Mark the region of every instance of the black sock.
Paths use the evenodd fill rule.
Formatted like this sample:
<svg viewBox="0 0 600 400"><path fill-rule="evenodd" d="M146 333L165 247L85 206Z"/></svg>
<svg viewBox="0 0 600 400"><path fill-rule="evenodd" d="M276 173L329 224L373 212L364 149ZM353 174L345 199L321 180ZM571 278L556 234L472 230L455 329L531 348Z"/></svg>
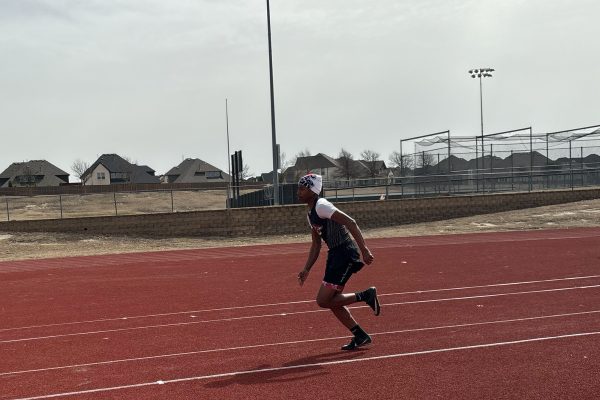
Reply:
<svg viewBox="0 0 600 400"><path fill-rule="evenodd" d="M356 337L363 337L367 335L367 334L359 325L355 325L354 327L349 330L353 333L353 335Z"/></svg>
<svg viewBox="0 0 600 400"><path fill-rule="evenodd" d="M357 302L364 301L365 301L366 295L367 290L363 290L365 291L357 292L355 294Z"/></svg>

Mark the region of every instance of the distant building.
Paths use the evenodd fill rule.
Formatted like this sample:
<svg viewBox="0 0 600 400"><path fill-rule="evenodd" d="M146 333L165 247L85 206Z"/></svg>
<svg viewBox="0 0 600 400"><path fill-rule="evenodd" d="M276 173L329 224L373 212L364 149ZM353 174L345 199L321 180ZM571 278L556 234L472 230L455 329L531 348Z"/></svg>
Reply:
<svg viewBox="0 0 600 400"><path fill-rule="evenodd" d="M389 171L384 161L380 160L375 160L371 161L367 160L355 160L354 163L356 167L357 173L357 178L366 178L387 177Z"/></svg>
<svg viewBox="0 0 600 400"><path fill-rule="evenodd" d="M318 153L317 155L311 156L298 157L294 166L287 168L284 173L284 182L291 182L295 183L299 178L310 172L318 174L323 176L324 180L329 180L334 179L334 173L339 167L338 162L333 158L322 153Z"/></svg>
<svg viewBox="0 0 600 400"><path fill-rule="evenodd" d="M352 179L360 179L376 177L387 177L388 170L384 161L378 160L374 161L345 159L340 158L336 159L322 153L318 153L317 155L311 156L298 157L294 166L289 167L283 172L284 178L284 182L291 183L296 182L299 178L308 173L315 173L323 176L324 181L332 181L342 179L347 179L346 174Z"/></svg>
<svg viewBox="0 0 600 400"><path fill-rule="evenodd" d="M116 154L104 154L84 172L81 178L84 185L130 184L131 183L137 184L146 183L160 183L159 178L155 176L155 171L151 168L145 165L140 166L129 162Z"/></svg>
<svg viewBox="0 0 600 400"><path fill-rule="evenodd" d="M12 163L7 169L0 174L0 187L4 187L53 186L58 186L69 183L69 174L45 160L32 160L32 161Z"/></svg>
<svg viewBox="0 0 600 400"><path fill-rule="evenodd" d="M273 171L265 173L263 173L255 179L257 180L255 181L262 182L268 184L272 184L273 182ZM277 174L279 181L281 181L281 174L279 173Z"/></svg>
<svg viewBox="0 0 600 400"><path fill-rule="evenodd" d="M163 183L195 183L218 182L230 182L230 176L226 173L218 168L202 160L188 158L183 161L177 166L168 171L163 177Z"/></svg>

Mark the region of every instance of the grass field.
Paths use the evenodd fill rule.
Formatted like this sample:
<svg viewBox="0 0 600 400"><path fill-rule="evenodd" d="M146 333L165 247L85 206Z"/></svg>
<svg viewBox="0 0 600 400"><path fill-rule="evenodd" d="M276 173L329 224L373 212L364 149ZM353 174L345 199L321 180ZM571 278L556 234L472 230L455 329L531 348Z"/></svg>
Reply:
<svg viewBox="0 0 600 400"><path fill-rule="evenodd" d="M65 218L99 216L127 215L168 212L179 212L222 209L226 208L226 190L204 190L200 191L166 191L109 193L91 194L8 197L3 198L0 208L0 220L28 220L61 218Z"/></svg>
<svg viewBox="0 0 600 400"><path fill-rule="evenodd" d="M0 199L0 221L29 220L102 216L128 215L225 209L226 205L227 194L225 190L177 190L82 194L47 195L27 196L6 196ZM327 190L326 196L335 201L337 197L346 199L368 195L382 196L386 194L385 186L371 187ZM258 190L253 188L241 189L239 194L245 194Z"/></svg>

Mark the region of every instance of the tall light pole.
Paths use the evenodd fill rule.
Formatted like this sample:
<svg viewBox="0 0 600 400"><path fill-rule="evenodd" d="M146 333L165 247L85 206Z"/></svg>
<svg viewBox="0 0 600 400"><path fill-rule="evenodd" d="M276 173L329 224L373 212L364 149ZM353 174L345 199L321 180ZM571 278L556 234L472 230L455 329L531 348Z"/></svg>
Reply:
<svg viewBox="0 0 600 400"><path fill-rule="evenodd" d="M279 158L277 152L277 142L276 138L275 117L274 98L273 77L272 54L271 36L270 15L270 9L269 0L267 0L267 15L268 37L269 64L270 78L270 90L271 112L272 138L273 175L273 181L274 205L279 205L279 195L278 172L278 163Z"/></svg>
<svg viewBox="0 0 600 400"><path fill-rule="evenodd" d="M227 149L228 169L229 179L227 187L227 208L231 208L230 200L232 172L231 169L231 159L230 146L229 133L228 110L228 101L226 97L225 107L226 115L226 125L227 145Z"/></svg>
<svg viewBox="0 0 600 400"><path fill-rule="evenodd" d="M480 90L480 104L481 126L481 135L483 136L484 131L483 128L483 118L482 95L482 78L492 77L492 74L495 70L492 68L480 68L478 69L473 69L468 71L472 78L479 78Z"/></svg>
<svg viewBox="0 0 600 400"><path fill-rule="evenodd" d="M483 122L483 117L482 94L482 78L492 77L492 74L495 70L492 68L479 68L477 69L472 69L468 71L472 78L479 78L480 94L480 105L481 129L482 151L482 167L485 168L484 162L484 158L483 137L484 133ZM479 167L478 163L477 138L476 139L476 171ZM478 179L476 179L477 183L477 190L478 192L479 183ZM484 189L485 187L485 179L484 181Z"/></svg>

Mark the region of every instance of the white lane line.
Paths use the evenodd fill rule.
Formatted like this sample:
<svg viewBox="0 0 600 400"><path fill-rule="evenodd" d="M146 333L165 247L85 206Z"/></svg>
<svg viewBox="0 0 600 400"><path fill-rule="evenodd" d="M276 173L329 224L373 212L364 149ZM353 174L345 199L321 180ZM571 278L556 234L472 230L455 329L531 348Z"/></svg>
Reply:
<svg viewBox="0 0 600 400"><path fill-rule="evenodd" d="M333 337L301 340L242 346L202 350L158 355L96 362L44 368L6 372L0 373L0 376L13 375L77 368L131 362L169 358L210 353L252 349L259 348L311 343L316 342L346 339L347 336ZM371 336L391 335L418 332L460 328L510 323L559 318L596 314L600 313L600 310L592 310L592 311L547 315L499 320L485 321L479 322L437 326L370 333Z"/></svg>
<svg viewBox="0 0 600 400"><path fill-rule="evenodd" d="M290 305L315 302L312 300L304 300L302 301L298 301L275 303L271 303L255 305L226 307L219 308L196 310L176 312L152 314L136 316L128 316L93 320L79 321L53 324L39 325L11 328L0 329L0 332L12 331L63 326L82 324L86 324L104 322L113 322L117 321L160 317L182 315L188 314L203 313L229 311L256 308L262 308L287 305Z"/></svg>
<svg viewBox="0 0 600 400"><path fill-rule="evenodd" d="M279 306L310 303L314 302L314 300L303 300L297 301L263 304L206 309L165 313L150 314L144 315L109 318L61 323L8 328L0 329L0 332L43 328L83 324L139 319L181 315L199 313L217 312L258 308L275 307ZM588 276L581 276L517 282L513 282L483 285L434 289L378 294L379 297L395 296L415 294L422 294L449 291L457 291L475 289L534 284L575 280L580 280L600 278L600 275L590 275Z"/></svg>
<svg viewBox="0 0 600 400"><path fill-rule="evenodd" d="M0 344L52 339L59 338L80 336L119 332L170 327L186 326L206 323L225 322L253 319L275 317L285 317L293 315L297 315L322 312L328 312L328 309L313 310L294 312L277 313L226 318L175 323L112 329L82 332L23 338L15 339L1 340ZM434 299L411 301L392 303L381 303L384 307L402 305L454 301L477 299L530 294L542 293L599 288L600 284L598 285L582 286L531 291L527 291L503 293L449 298ZM347 307L351 309L365 308L370 306L362 305L362 306Z"/></svg>
<svg viewBox="0 0 600 400"><path fill-rule="evenodd" d="M600 287L600 285L590 285L588 286L582 286L562 288L549 289L530 291L513 292L482 295L467 296L461 297L450 298L432 299L411 301L390 303L385 303L381 306L402 305L415 304L437 302L465 300L483 298L497 297L529 294L540 293L555 292L573 290L591 289Z"/></svg>
<svg viewBox="0 0 600 400"><path fill-rule="evenodd" d="M600 335L600 331L593 331L543 337L538 337L499 342L488 343L455 347L426 350L377 356L357 358L287 366L221 373L217 374L196 376L167 380L159 380L152 382L145 382L141 383L77 391L51 394L15 399L12 400L37 400L106 392L160 385L205 380L271 372L312 368L361 362L375 361L391 359L403 357L427 355L431 354L452 352L515 345L554 340Z"/></svg>
<svg viewBox="0 0 600 400"><path fill-rule="evenodd" d="M517 282L499 283L496 284L480 285L448 288L434 289L411 291L378 295L379 296L389 296L398 295L415 294L430 293L448 291L454 291L474 289L486 288L523 285L527 285L531 284L544 283L564 281L577 280L584 280L589 279L600 278L600 275L592 275L588 276L584 276L549 279Z"/></svg>
<svg viewBox="0 0 600 400"><path fill-rule="evenodd" d="M600 234L596 233L589 234L584 232L580 234L572 234L568 236L559 234L546 236L542 235L532 236L534 235L515 237L508 236L511 233L519 233L523 231L507 231L500 237L495 235L495 233L474 235L467 237L463 237L466 235L460 234L440 237L436 235L425 237L418 237L415 241L407 243L406 238L402 242L382 243L376 244L368 247L376 249L399 248L428 247L454 245L495 243L526 242L552 240L568 240L594 238L600 237Z"/></svg>

